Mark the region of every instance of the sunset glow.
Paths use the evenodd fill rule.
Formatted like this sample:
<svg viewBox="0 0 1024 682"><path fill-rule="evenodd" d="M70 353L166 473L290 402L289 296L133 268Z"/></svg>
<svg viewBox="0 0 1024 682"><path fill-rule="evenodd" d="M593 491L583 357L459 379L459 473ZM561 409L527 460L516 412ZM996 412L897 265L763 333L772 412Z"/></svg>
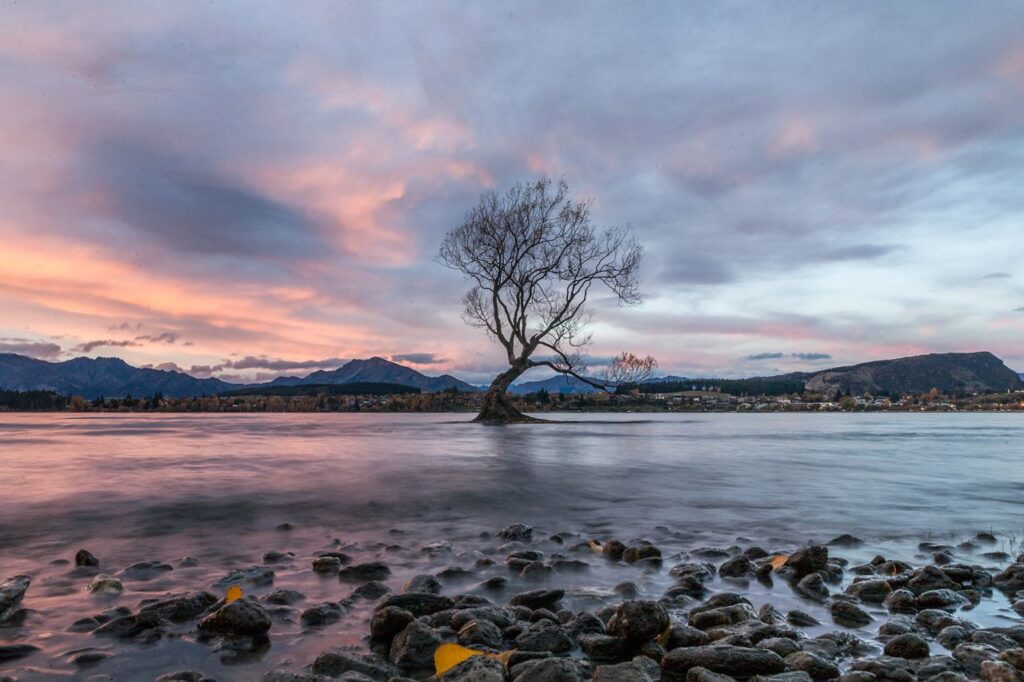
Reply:
<svg viewBox="0 0 1024 682"><path fill-rule="evenodd" d="M486 382L501 366L501 352L459 320L464 282L434 261L438 243L485 191L545 174L566 179L575 193L593 198L597 223L631 226L644 245L643 304L630 310L597 300L593 354L599 360L627 348L657 357L663 374L761 375L927 352L989 350L1024 371L1024 276L1019 272L1024 178L1024 7L988 14L954 2L935 12L909 6L860 7L848 23L794 6L721 7L701 18L668 16L679 7L511 6L507 14L469 5L282 4L242 10L228 2L199 7L21 3L4 7L0 48L0 349L55 361L78 356L118 356L134 363L247 382L337 366L347 359L383 355L432 374L451 372L471 382ZM617 14L652 14L630 23Z"/></svg>

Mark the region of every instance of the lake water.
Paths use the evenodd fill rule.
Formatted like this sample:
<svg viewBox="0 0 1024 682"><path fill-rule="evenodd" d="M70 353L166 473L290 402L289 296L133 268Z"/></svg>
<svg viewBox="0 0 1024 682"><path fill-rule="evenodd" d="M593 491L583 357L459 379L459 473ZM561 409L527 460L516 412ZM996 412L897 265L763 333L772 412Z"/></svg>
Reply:
<svg viewBox="0 0 1024 682"><path fill-rule="evenodd" d="M118 604L133 607L142 599L174 590L207 589L230 568L257 565L266 550L292 551L296 558L276 566L275 587L300 589L307 602L342 599L354 586L318 577L309 569L312 551L340 546L358 559L383 558L393 566L391 586L398 589L407 576L451 566L472 566L476 553L494 553L497 542L479 537L516 521L532 524L539 539L557 532L578 533L580 538L647 538L680 559L694 547L759 544L775 552L849 532L868 541L864 548L840 553L856 562L878 553L913 561L921 539L955 544L979 531L994 531L1001 541L993 549L1017 553L1024 523L1024 419L1014 414L852 414L562 415L560 424L487 427L467 423L471 415L295 414L225 415L0 414L0 579L25 572L34 578L23 605L32 610L22 627L0 628L0 642L28 642L43 649L20 661L0 663L0 670L18 670L19 679L104 673L124 679L149 679L168 670L195 668L219 679L250 679L263 669L286 666L298 669L332 646L364 646L366 607L355 607L341 622L312 631L284 617L273 625L270 649L231 664L183 632L150 646L128 645L65 629L74 620ZM200 560L146 581L127 580L123 596L107 602L83 592L89 580L64 563L82 546L100 557L102 571L112 574L136 561L158 559L176 567L183 556ZM669 560L662 572L600 565L584 576L553 578L581 600L598 599L614 583L632 579L655 598L668 583ZM87 646L112 655L83 672L69 661ZM784 607L796 599L787 588L754 586L750 590ZM977 613L981 620L1011 617L998 597ZM450 555L426 558L419 548L441 540L454 544ZM964 556L996 569L999 561ZM295 525L290 533L274 529L284 521ZM510 592L528 588L511 581Z"/></svg>

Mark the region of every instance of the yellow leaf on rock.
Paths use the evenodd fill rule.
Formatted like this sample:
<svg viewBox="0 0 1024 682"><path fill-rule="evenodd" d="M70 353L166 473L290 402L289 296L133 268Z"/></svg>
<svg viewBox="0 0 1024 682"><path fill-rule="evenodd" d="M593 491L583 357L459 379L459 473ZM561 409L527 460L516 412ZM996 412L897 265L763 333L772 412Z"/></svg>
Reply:
<svg viewBox="0 0 1024 682"><path fill-rule="evenodd" d="M657 636L656 640L659 645L663 646L667 646L671 633L671 624L661 633Z"/></svg>
<svg viewBox="0 0 1024 682"><path fill-rule="evenodd" d="M437 647L434 654L435 674L439 676L471 657L476 656L482 656L498 660L507 667L510 656L517 650L513 649L497 654L471 649L457 644L443 643Z"/></svg>
<svg viewBox="0 0 1024 682"><path fill-rule="evenodd" d="M772 557L771 562L772 568L776 570L784 566L789 558L789 556L780 554Z"/></svg>
<svg viewBox="0 0 1024 682"><path fill-rule="evenodd" d="M434 658L436 675L441 675L465 660L473 656L482 655L486 655L485 652L478 651L450 643L442 643L435 651Z"/></svg>
<svg viewBox="0 0 1024 682"><path fill-rule="evenodd" d="M227 605L239 599L244 595L243 591L241 587L237 585L232 585L227 589L225 600Z"/></svg>

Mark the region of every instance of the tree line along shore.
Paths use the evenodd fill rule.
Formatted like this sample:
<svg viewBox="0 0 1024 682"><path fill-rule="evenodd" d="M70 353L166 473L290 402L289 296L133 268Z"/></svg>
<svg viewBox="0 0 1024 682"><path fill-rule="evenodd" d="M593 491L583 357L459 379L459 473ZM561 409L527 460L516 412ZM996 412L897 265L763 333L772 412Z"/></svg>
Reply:
<svg viewBox="0 0 1024 682"><path fill-rule="evenodd" d="M844 395L828 397L812 392L785 392L735 395L714 387L698 387L694 390L669 392L628 389L614 393L602 392L567 394L551 393L545 390L523 395L509 395L517 410L528 412L643 412L647 413L698 412L979 412L1024 411L1024 391L962 392L947 396L934 389L926 393L898 395ZM432 412L479 412L483 398L483 393L448 391L428 393L410 389L406 391L376 391L364 393L326 393L303 395L222 395L195 397L166 397L160 394L143 397L102 397L91 400L50 391L20 391L0 390L0 412L212 412L216 413L301 412L383 412L387 413Z"/></svg>

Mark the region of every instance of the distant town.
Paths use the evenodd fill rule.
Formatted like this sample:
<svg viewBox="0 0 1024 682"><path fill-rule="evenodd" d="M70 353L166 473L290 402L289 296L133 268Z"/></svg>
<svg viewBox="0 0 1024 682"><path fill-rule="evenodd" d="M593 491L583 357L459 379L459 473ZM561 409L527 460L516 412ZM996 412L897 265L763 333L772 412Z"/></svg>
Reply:
<svg viewBox="0 0 1024 682"><path fill-rule="evenodd" d="M1001 412L1024 411L1024 390L960 393L953 395L942 394L936 389L924 393L895 396L849 395L827 399L819 393L799 392L776 395L732 395L714 387L695 386L690 390L667 392L647 392L634 388L615 392L551 393L545 390L513 397L516 408L528 412L616 412L620 413L727 412ZM474 413L480 409L483 393L448 390L430 393L404 387L402 392L383 392L377 389L367 393L302 395L242 395L171 398L162 396L84 399L80 396L66 396L50 391L0 391L0 411L139 412L204 412L227 413L294 412L357 412L424 413L435 412Z"/></svg>

